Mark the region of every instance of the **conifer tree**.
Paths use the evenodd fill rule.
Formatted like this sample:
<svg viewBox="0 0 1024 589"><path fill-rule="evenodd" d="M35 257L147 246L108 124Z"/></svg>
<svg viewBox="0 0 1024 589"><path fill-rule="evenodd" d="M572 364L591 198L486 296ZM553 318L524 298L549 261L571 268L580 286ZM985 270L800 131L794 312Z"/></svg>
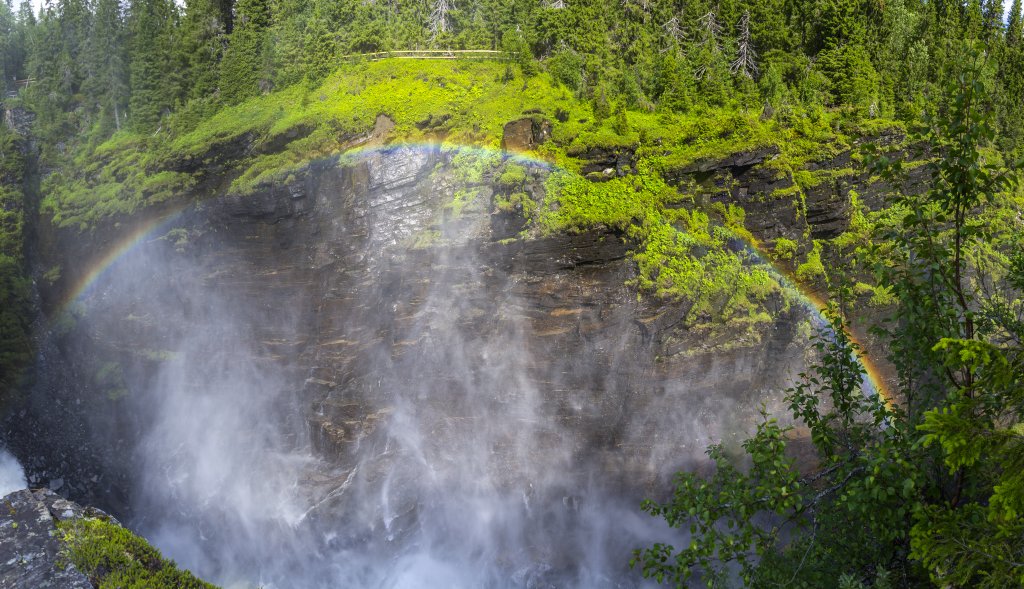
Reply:
<svg viewBox="0 0 1024 589"><path fill-rule="evenodd" d="M275 4L271 27L268 32L270 54L268 58L272 77L275 86L280 87L291 85L301 81L305 75L308 56L305 45L306 33L310 18L309 3L302 0L281 0Z"/></svg>
<svg viewBox="0 0 1024 589"><path fill-rule="evenodd" d="M1022 31L1022 5L1021 0L1013 0L1009 11L1006 32L1006 44L1011 47L1017 47L1020 43Z"/></svg>
<svg viewBox="0 0 1024 589"><path fill-rule="evenodd" d="M69 105L79 94L84 76L82 60L86 40L90 26L91 14L84 0L61 0L57 3L56 22L57 28L60 32L60 41L57 66L59 72L58 87L65 100L65 107L69 112L75 108Z"/></svg>
<svg viewBox="0 0 1024 589"><path fill-rule="evenodd" d="M304 34L304 74L307 84L311 87L328 75L336 62L337 52L334 40L327 29L322 7L322 2L315 2L312 17L308 20Z"/></svg>
<svg viewBox="0 0 1024 589"><path fill-rule="evenodd" d="M221 57L226 27L218 6L215 0L186 0L180 34L179 49L182 54L180 60L185 66L188 89L187 98L198 99L212 96L216 89L218 80L217 68Z"/></svg>
<svg viewBox="0 0 1024 589"><path fill-rule="evenodd" d="M67 127L68 117L66 110L70 98L62 93L61 81L64 77L61 68L61 55L63 51L63 45L60 39L60 31L55 12L52 8L45 8L40 11L39 17L33 25L26 30L26 43L28 50L25 68L26 77L36 80L23 91L28 104L37 117L33 132L42 140L44 152L52 150L51 145L63 139L69 131Z"/></svg>
<svg viewBox="0 0 1024 589"><path fill-rule="evenodd" d="M723 28L719 22L715 10L711 9L698 20L698 30L701 38L696 47L694 76L697 81L697 87L700 95L708 104L720 104L725 101L728 90L729 66L724 53L722 36Z"/></svg>
<svg viewBox="0 0 1024 589"><path fill-rule="evenodd" d="M13 89L13 80L17 75L21 63L19 44L16 34L17 26L14 15L10 7L4 2L0 2L0 76L2 76L0 84L0 91Z"/></svg>
<svg viewBox="0 0 1024 589"><path fill-rule="evenodd" d="M435 0L432 6L432 11L428 19L427 27L430 35L430 43L436 43L439 38L445 36L450 30L450 14L454 8L454 4L453 0Z"/></svg>
<svg viewBox="0 0 1024 589"><path fill-rule="evenodd" d="M86 42L84 65L85 77L83 88L92 108L98 112L101 132L105 134L111 127L119 130L128 100L128 72L125 60L125 27L122 18L123 8L120 0L98 0L89 36Z"/></svg>
<svg viewBox="0 0 1024 589"><path fill-rule="evenodd" d="M234 28L231 34L221 63L219 88L221 99L227 104L235 104L260 93L260 82L266 79L265 73L267 28L270 24L270 12L267 0L242 0L238 3Z"/></svg>
<svg viewBox="0 0 1024 589"><path fill-rule="evenodd" d="M131 53L130 76L130 114L133 126L144 133L158 129L160 118L169 112L176 102L181 85L181 65L175 58L179 55L174 46L176 35L175 25L176 9L173 0L134 0L130 8Z"/></svg>

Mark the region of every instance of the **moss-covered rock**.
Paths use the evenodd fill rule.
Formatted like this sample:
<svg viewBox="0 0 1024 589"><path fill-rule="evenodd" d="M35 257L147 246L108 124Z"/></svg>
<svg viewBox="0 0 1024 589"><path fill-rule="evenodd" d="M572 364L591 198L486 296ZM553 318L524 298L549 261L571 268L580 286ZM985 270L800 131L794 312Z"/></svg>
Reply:
<svg viewBox="0 0 1024 589"><path fill-rule="evenodd" d="M26 490L10 493L0 501L0 563L0 587L59 587L63 589L217 589L162 557L159 551L100 510L82 506L61 497L49 489Z"/></svg>

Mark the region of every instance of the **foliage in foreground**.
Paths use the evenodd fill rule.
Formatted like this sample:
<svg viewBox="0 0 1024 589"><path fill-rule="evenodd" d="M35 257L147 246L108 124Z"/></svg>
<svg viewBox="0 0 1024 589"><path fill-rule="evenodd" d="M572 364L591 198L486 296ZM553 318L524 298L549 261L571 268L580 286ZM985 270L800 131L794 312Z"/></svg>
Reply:
<svg viewBox="0 0 1024 589"><path fill-rule="evenodd" d="M1016 188L1015 167L1000 166L985 149L995 138L985 84L978 78L976 65L962 76L937 116L928 117L920 134L929 162L931 189L922 196L895 195L893 204L905 214L895 231L885 236L886 252L876 251L875 272L897 298L893 319L878 330L890 341L890 358L898 377L896 396L890 403L862 392L863 369L857 360L858 347L847 338L841 313L816 342L821 358L786 395L795 420L806 428L819 462L813 474L799 474L787 452L789 430L768 419L743 446L745 467L736 465L719 446L708 450L718 469L709 480L687 472L677 475L675 492L667 502L644 502L646 511L690 532L682 547L660 544L636 551L633 563L645 576L681 587L696 578L713 587L729 585L811 587L1007 587L1024 585L1024 337L1024 250L1019 231L1000 236L978 221L979 212ZM869 152L875 171L897 187L901 165ZM1005 244L1005 255L980 256L994 243Z"/></svg>
<svg viewBox="0 0 1024 589"><path fill-rule="evenodd" d="M57 523L67 550L67 558L81 571L89 577L91 583L99 589L217 589L212 585L197 579L190 571L178 569L174 562L164 559L158 550L130 531L118 525L96 518L84 518L75 520L67 520Z"/></svg>

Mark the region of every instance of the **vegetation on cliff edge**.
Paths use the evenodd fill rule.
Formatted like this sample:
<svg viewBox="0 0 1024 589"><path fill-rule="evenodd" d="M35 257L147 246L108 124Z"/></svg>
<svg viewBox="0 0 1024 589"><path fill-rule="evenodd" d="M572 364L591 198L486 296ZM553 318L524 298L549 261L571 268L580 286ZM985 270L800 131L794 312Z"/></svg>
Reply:
<svg viewBox="0 0 1024 589"><path fill-rule="evenodd" d="M187 589L217 589L213 585L199 580L189 571L179 569L174 562L164 559L158 550L141 538L122 526L95 517L61 521L57 524L66 550L65 558L88 577L93 586L99 589L162 589L166 588Z"/></svg>

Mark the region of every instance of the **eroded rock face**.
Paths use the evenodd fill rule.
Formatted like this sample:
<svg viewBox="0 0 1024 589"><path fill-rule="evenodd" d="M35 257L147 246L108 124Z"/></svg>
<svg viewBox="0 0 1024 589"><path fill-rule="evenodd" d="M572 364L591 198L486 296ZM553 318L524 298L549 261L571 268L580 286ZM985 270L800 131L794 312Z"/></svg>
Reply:
<svg viewBox="0 0 1024 589"><path fill-rule="evenodd" d="M394 559L428 558L477 575L466 586L598 586L598 578L625 580L629 550L648 539L646 525L634 520L640 498L662 494L674 469L702 464L707 444L742 437L753 428L761 404L782 415L781 392L803 366L805 347L798 330L803 310L781 311L759 340L739 340L736 331L700 332L687 326L687 306L640 298L627 284L635 271L622 236L606 231L513 240L493 222L492 189L458 182L449 164L452 153L398 147L373 153L351 165L316 163L294 182L246 196L212 199L159 224L78 300L77 320L54 348L80 380L76 389L50 388L37 392L68 408L66 431L131 465L119 487L128 489L123 508L152 538L169 538L168 528L189 530L200 546L156 545L212 580L259 572L269 578L305 570L305 587L330 586L343 573L368 585L396 584ZM80 476L70 457L66 473L51 460L47 477L63 477L69 488L103 495L104 487ZM531 169L526 184L530 197L540 201L543 171ZM90 268L70 247L63 247L64 268ZM26 438L25 422L8 423L14 438ZM628 530L606 524L621 519L633 522ZM593 554L608 554L600 563L584 562Z"/></svg>
<svg viewBox="0 0 1024 589"><path fill-rule="evenodd" d="M24 490L13 492L0 500L0 588L19 589L31 588L46 589L92 589L87 577L61 555L62 545L55 521L75 519L88 515L82 507L64 499L48 489Z"/></svg>

